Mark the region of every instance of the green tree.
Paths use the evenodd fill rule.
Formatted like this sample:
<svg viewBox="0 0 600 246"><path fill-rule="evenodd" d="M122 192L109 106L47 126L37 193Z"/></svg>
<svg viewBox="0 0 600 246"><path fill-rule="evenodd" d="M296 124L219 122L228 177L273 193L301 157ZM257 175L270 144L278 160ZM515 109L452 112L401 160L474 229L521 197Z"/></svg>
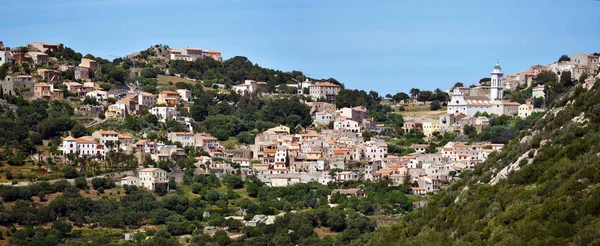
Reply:
<svg viewBox="0 0 600 246"><path fill-rule="evenodd" d="M537 97L532 99L534 108L542 108L544 103L544 98L542 97Z"/></svg>
<svg viewBox="0 0 600 246"><path fill-rule="evenodd" d="M83 102L84 104L89 105L98 105L98 103L96 97L92 96L86 96Z"/></svg>
<svg viewBox="0 0 600 246"><path fill-rule="evenodd" d="M485 85L489 85L491 82L491 78L487 77L483 77L485 78L481 78L479 81L479 84Z"/></svg>
<svg viewBox="0 0 600 246"><path fill-rule="evenodd" d="M78 177L79 175L75 167L71 166L65 166L62 171L63 171L63 176L68 179L72 179Z"/></svg>
<svg viewBox="0 0 600 246"><path fill-rule="evenodd" d="M73 227L72 224L67 221L63 219L61 219L54 221L52 224L52 229L54 229L60 232L63 237L67 234L70 233Z"/></svg>
<svg viewBox="0 0 600 246"><path fill-rule="evenodd" d="M440 101L436 100L435 100L431 102L430 106L430 110L435 111L441 109Z"/></svg>
<svg viewBox="0 0 600 246"><path fill-rule="evenodd" d="M410 99L410 96L407 94L403 92L399 92L395 94L392 98L394 101L398 103L398 102L403 101Z"/></svg>
<svg viewBox="0 0 600 246"><path fill-rule="evenodd" d="M73 137L77 138L88 135L87 129L80 123L76 123L71 129L71 133Z"/></svg>
<svg viewBox="0 0 600 246"><path fill-rule="evenodd" d="M422 102L429 101L430 101L435 98L433 92L429 91L422 91L418 93L417 100Z"/></svg>
<svg viewBox="0 0 600 246"><path fill-rule="evenodd" d="M570 87L574 85L572 78L571 73L570 71L565 71L561 73L560 78L560 82L563 86L568 87Z"/></svg>
<svg viewBox="0 0 600 246"><path fill-rule="evenodd" d="M420 93L421 92L420 89L414 88L412 88L409 93L410 93L410 94L412 98L416 98Z"/></svg>
<svg viewBox="0 0 600 246"><path fill-rule="evenodd" d="M535 79L534 79L536 83L541 85L545 84L549 82L556 82L557 80L557 74L549 70L544 70L537 75Z"/></svg>
<svg viewBox="0 0 600 246"><path fill-rule="evenodd" d="M559 63L565 61L569 61L571 60L569 56L565 54L563 54L563 56L562 54L558 60Z"/></svg>
<svg viewBox="0 0 600 246"><path fill-rule="evenodd" d="M227 184L233 188L234 189L239 189L244 187L244 182L241 177L237 176L239 175L228 174L223 177L223 182Z"/></svg>
<svg viewBox="0 0 600 246"><path fill-rule="evenodd" d="M213 236L213 240L220 246L223 246L228 245L231 243L231 239L230 238L224 230L217 230Z"/></svg>
<svg viewBox="0 0 600 246"><path fill-rule="evenodd" d="M471 125L465 125L463 128L463 134L470 137L472 139L473 139L477 136L477 132L475 126Z"/></svg>
<svg viewBox="0 0 600 246"><path fill-rule="evenodd" d="M78 177L76 178L75 179L75 186L80 189L86 189L88 188L88 184L86 178L84 177Z"/></svg>

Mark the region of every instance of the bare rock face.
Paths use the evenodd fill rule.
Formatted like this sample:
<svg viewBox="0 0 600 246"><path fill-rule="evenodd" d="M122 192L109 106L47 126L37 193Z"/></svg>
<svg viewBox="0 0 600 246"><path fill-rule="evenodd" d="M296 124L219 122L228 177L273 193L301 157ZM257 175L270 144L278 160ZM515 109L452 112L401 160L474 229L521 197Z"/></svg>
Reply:
<svg viewBox="0 0 600 246"><path fill-rule="evenodd" d="M534 136L529 135L524 137L520 140L519 144L520 143L521 144L525 144L529 142L530 142L533 137Z"/></svg>
<svg viewBox="0 0 600 246"><path fill-rule="evenodd" d="M533 151L535 150L529 150L522 155L514 162L506 166L501 170L490 180L489 184L493 185L497 184L500 180L505 179L512 170L516 171L520 169L519 163L523 160L528 159L529 152ZM528 163L532 162L531 161L530 159Z"/></svg>
<svg viewBox="0 0 600 246"><path fill-rule="evenodd" d="M585 80L583 84L583 87L588 90L592 89L595 84L599 79L600 81L600 73L594 77L590 77Z"/></svg>
<svg viewBox="0 0 600 246"><path fill-rule="evenodd" d="M573 122L582 124L588 122L589 120L590 119L586 119L585 116L584 112L581 113L581 114L575 117L571 120Z"/></svg>

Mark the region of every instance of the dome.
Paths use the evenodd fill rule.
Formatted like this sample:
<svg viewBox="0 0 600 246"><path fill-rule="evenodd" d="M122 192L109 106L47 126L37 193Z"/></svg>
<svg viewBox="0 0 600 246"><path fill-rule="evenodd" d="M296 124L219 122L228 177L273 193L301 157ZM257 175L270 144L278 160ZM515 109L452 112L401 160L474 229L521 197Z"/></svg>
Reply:
<svg viewBox="0 0 600 246"><path fill-rule="evenodd" d="M495 66L494 65L494 69L501 69L501 68L498 62L497 62Z"/></svg>

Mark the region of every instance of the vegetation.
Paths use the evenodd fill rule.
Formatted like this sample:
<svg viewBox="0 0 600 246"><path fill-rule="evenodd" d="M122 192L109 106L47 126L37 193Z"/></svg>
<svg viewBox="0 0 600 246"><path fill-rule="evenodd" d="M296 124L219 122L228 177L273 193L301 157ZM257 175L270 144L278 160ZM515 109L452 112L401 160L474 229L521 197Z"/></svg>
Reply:
<svg viewBox="0 0 600 246"><path fill-rule="evenodd" d="M600 219L598 200L600 176L597 166L600 162L600 158L597 154L600 150L600 114L597 109L600 98L600 84L596 83L593 89L587 90L580 85L567 89L554 100L550 106L557 114L530 118L517 137L509 141L502 152L492 154L488 160L473 171L463 174L461 180L433 196L426 207L408 214L400 224L365 235L353 242L371 245L410 244L445 244L449 242L473 244L525 245L530 244L557 245L576 244L585 245L597 243ZM512 163L518 167L510 171L506 179L500 179L496 185L489 184L501 169ZM582 122L571 120L578 115L583 116ZM516 162L523 155L525 160Z"/></svg>
<svg viewBox="0 0 600 246"><path fill-rule="evenodd" d="M175 193L159 199L153 194L133 186L124 186L122 195L117 199L94 199L82 196L79 188L88 189L85 180L78 178L75 187L64 181L54 183L42 182L25 187L0 186L0 194L5 202L16 202L0 212L0 225L10 226L18 225L21 229L12 231L11 244L34 245L42 242L53 244L86 240L89 236L82 235L82 231L72 228L93 224L96 228L134 229L147 225L156 225L163 229L156 231L137 232L134 237L137 243L152 244L157 240L168 245L177 245L174 236L192 234L192 242L234 243L224 231L215 233L212 237L202 233L203 229L209 226L216 226L241 235L237 242L244 244L259 242L270 244L288 243L333 245L339 243L348 243L365 233L374 232L377 222L362 215L405 213L412 210L412 201L404 194L410 191L410 187L389 187L389 181L374 182L348 182L326 186L317 183L299 184L288 187L268 187L255 177L249 176L245 181L235 175L227 175L222 180L229 188L221 186L221 181L214 175L194 175L192 169L188 169L181 184ZM288 213L276 217L274 224L267 225L262 223L255 227L247 227L237 220L224 217L239 215L239 209L245 209L245 218L250 219L257 215L276 215L283 211ZM328 206L327 197L334 187L350 188L363 186L368 195L366 199L360 199L334 194L331 200L339 206L333 209ZM99 191L114 188L114 182L104 178L96 178L91 181L91 186ZM93 236L93 242L107 244L120 239L104 232ZM339 236L320 239L314 228L326 228L332 232L337 232ZM59 194L45 205L34 202L33 197L47 194ZM242 198L233 188L246 190L248 197ZM51 228L40 227L51 223ZM291 210L302 210L295 213ZM185 191L189 186L191 190Z"/></svg>
<svg viewBox="0 0 600 246"><path fill-rule="evenodd" d="M169 62L169 68L171 73L185 75L190 78L206 81L212 81L225 85L228 89L233 85L242 83L247 79L267 82L269 86L269 92L274 92L279 85L284 85L291 82L296 83L307 79L303 73L298 71L284 72L277 70L263 68L249 61L246 57L237 56L222 62L218 62L211 58L198 59L193 62L178 60L173 60ZM328 79L328 81L339 84L335 79Z"/></svg>

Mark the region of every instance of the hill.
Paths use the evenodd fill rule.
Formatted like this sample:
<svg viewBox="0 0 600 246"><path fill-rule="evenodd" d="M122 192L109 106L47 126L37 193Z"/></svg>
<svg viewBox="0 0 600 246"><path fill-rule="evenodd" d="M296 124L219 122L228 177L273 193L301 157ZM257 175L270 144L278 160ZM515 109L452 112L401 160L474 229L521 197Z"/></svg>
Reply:
<svg viewBox="0 0 600 246"><path fill-rule="evenodd" d="M471 172L463 175L461 180L433 197L425 207L408 214L398 225L366 235L353 243L373 245L466 245L470 244L481 245L568 245L596 245L600 243L600 161L600 79L596 78L568 89L555 84L553 91L560 93L546 114L535 121L528 129L521 131L519 137L510 141L503 152L494 154L484 163Z"/></svg>

